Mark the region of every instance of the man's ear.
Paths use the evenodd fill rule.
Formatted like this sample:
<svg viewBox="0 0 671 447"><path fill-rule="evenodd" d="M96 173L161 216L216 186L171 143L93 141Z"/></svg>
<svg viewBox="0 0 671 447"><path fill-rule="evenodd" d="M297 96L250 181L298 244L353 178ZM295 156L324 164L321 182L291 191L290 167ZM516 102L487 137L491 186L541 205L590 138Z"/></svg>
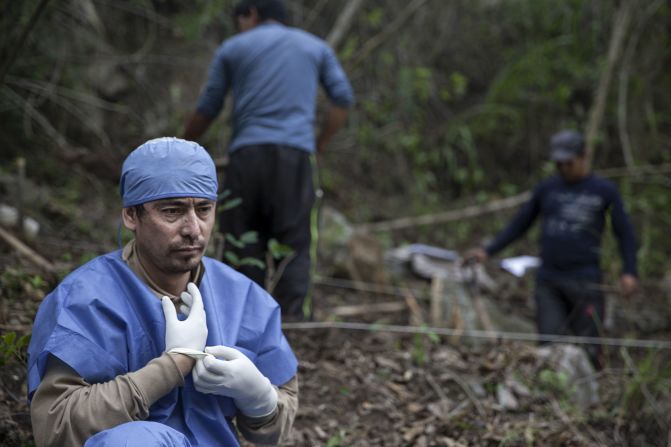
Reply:
<svg viewBox="0 0 671 447"><path fill-rule="evenodd" d="M138 216L135 209L131 207L122 209L122 220L124 225L128 230L133 231L137 228Z"/></svg>

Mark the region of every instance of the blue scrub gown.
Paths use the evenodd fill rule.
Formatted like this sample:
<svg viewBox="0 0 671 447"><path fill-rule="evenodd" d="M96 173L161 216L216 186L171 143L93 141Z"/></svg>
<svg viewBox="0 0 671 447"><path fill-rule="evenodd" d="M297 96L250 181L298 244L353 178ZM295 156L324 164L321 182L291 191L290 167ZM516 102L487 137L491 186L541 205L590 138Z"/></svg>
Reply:
<svg viewBox="0 0 671 447"><path fill-rule="evenodd" d="M119 250L92 260L73 272L44 300L37 314L28 354L28 391L30 399L44 376L47 357L51 354L67 364L89 383L101 383L141 368L164 352L165 321L160 302L150 289L123 261ZM279 386L289 381L297 373L297 361L282 331L279 307L272 297L252 281L218 261L203 257L205 273L199 286L207 315L208 333L207 346L222 345L234 347L244 353L272 383ZM183 386L174 389L151 406L148 421L123 424L94 436L87 445L120 445L117 440L128 435L138 441L145 439L171 439L170 443L157 445L230 446L240 445L232 422L237 410L231 398L196 392L192 379L188 374ZM166 426L164 430L156 431L159 424ZM144 446L156 445L145 441Z"/></svg>

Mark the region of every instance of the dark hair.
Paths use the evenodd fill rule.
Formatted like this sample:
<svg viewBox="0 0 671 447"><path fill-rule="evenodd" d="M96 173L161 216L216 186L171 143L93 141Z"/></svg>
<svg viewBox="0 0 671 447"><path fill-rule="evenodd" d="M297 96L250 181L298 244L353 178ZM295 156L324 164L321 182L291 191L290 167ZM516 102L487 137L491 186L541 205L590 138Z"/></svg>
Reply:
<svg viewBox="0 0 671 447"><path fill-rule="evenodd" d="M283 0L243 0L238 2L234 9L233 14L234 19L240 16L246 16L250 14L252 8L256 9L260 21L264 21L270 19L278 21L282 23L286 23L286 8Z"/></svg>
<svg viewBox="0 0 671 447"><path fill-rule="evenodd" d="M144 204L140 204L138 205L132 206L131 209L135 211L134 212L137 218L140 219L142 218L146 211L144 207Z"/></svg>

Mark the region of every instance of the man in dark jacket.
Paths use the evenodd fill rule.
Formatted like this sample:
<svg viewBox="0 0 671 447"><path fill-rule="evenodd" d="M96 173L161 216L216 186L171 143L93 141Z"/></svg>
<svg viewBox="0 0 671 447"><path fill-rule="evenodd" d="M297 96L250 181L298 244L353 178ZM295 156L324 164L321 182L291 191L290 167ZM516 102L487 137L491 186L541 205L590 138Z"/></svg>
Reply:
<svg viewBox="0 0 671 447"><path fill-rule="evenodd" d="M601 286L602 277L600 268L601 240L606 215L609 211L613 230L618 240L623 264L620 286L625 295L631 294L637 286L636 267L636 244L633 229L623 206L621 196L614 184L589 172L585 154L583 137L575 131L562 131L552 136L550 158L556 163L558 174L540 183L534 188L531 199L525 204L505 229L487 246L471 250L467 257L481 262L500 251L525 233L539 215L543 218L541 237L541 266L538 273L535 293L537 326L540 334L565 334L569 332L579 336L596 337L600 335L604 313L604 299ZM601 366L600 347L589 344L586 348L596 368Z"/></svg>
<svg viewBox="0 0 671 447"><path fill-rule="evenodd" d="M332 49L320 39L304 31L284 25L285 9L281 0L244 0L235 8L234 16L240 33L224 41L216 52L210 68L207 82L185 131L185 139L198 140L219 113L229 89L233 94L232 137L229 148L230 164L226 174L225 188L242 201L241 205L221 214L221 230L238 238L247 231L256 231L259 242L231 248L238 258L253 257L265 264L268 240L274 239L293 248L292 257L273 293L281 306L283 315L301 318L303 302L309 288L311 231L310 218L314 197L312 154L323 151L331 138L343 125L347 116L347 108L354 102L351 86ZM321 131L317 137L314 131L317 88L321 83L331 104ZM257 266L241 266L239 270L263 286L266 272Z"/></svg>

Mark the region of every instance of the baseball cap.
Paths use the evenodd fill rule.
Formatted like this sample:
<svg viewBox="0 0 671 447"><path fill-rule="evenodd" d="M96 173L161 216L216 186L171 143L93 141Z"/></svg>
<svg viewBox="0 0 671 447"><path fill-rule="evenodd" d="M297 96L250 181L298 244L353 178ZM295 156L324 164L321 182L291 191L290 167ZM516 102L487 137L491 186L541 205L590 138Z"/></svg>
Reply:
<svg viewBox="0 0 671 447"><path fill-rule="evenodd" d="M584 138L579 132L571 130L564 130L552 135L550 143L550 160L560 162L570 160L580 155L584 154Z"/></svg>

